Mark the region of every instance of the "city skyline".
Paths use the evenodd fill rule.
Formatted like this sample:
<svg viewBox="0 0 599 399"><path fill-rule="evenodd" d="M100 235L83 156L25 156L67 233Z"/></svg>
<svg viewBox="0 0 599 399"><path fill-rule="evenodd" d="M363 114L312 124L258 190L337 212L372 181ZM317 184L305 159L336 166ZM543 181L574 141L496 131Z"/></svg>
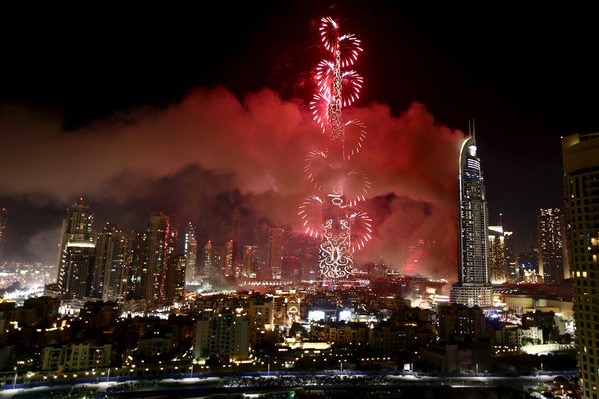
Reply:
<svg viewBox="0 0 599 399"><path fill-rule="evenodd" d="M391 59L391 65L412 71L425 60L438 57L447 62L448 54L434 55L426 46L417 46L429 38L429 34L422 31L426 25L420 26L422 15L419 10L397 9L381 6L373 6L362 18L353 14L360 14L360 6L348 7L339 12L348 14L349 28L357 27L362 30L356 32L368 46L367 56L361 62L360 67L369 78L363 92L362 108L374 102L388 105L395 118L409 111L412 100L420 101L429 112L420 114L412 109L417 117L426 117L430 114L439 123L452 129L464 129L468 118L476 117L479 127L479 141L482 145L481 154L487 156L491 165L502 165L487 171L488 190L492 199L489 203L490 224L497 223L499 212L503 212L504 228L514 232L514 239L518 252L524 251L528 245L535 243L535 214L540 208L561 207L561 186L558 181L560 172L559 159L559 135L591 129L595 126L584 118L577 124L573 118L562 117L559 129L553 129L549 140L538 140L544 127L522 134L531 122L507 125L503 110L499 115L485 112L480 108L488 102L473 103L483 95L470 87L465 88L465 94L460 94L460 112L451 112L440 105L448 94L443 90L436 91L432 88L422 84L417 85L405 84L403 75L389 72L381 61L384 52L377 39L384 34L390 34L389 28L372 26L372 20L387 14L400 17L406 24L397 28L402 30L390 36L398 39L406 56ZM247 187L239 187L237 182L213 175L211 164L206 171L204 166L179 169L166 174L161 170L147 179L136 180L139 187L144 189L147 195L131 198L130 193L115 201L96 195L96 189L77 188L71 195L56 195L54 188L42 187L7 187L2 189L0 201L11 213L12 234L8 239L7 249L9 258L30 261L51 259L53 237L59 235L54 221L61 217L63 209L77 196L84 195L93 203L99 223L119 219L124 228L134 228L143 223L147 214L160 211L170 214L180 224L176 227L182 231L187 221L198 222L198 234L201 239L211 237L211 230L219 233L234 204L240 200L254 204L258 201L253 195L247 196ZM284 42L277 40L272 43L273 54L263 59L257 57L256 62L265 69L257 68L256 83L246 79L244 84L235 78L216 73L209 67L198 67L197 71L184 76L194 81L179 82L175 93L158 94L160 101L135 94L134 87L124 84L121 89L127 94L122 107L108 104L106 94L100 96L86 107L69 105L52 96L54 92L51 87L40 85L36 91L32 88L28 88L18 95L11 90L12 84L5 85L7 104L22 105L24 95L28 95L31 100L33 115L27 114L30 120L39 120L42 126L51 125L50 131L55 132L58 138L68 137L74 129L82 133L74 135L89 137L88 125L96 120L96 126L106 126L106 117L122 111L130 120L141 121L136 110L138 106L161 104L170 104L174 101L186 103L186 94L195 87L212 87L217 84L227 87L238 99L267 87L280 95L283 101L297 98L307 103L309 96L307 79L300 79L301 84L291 83L296 81L295 77L308 75L319 55L313 47L312 22L318 13L308 7L290 21L297 26L297 35L286 36ZM427 206L442 210L438 218L444 220L452 214L449 208L454 196L443 192L445 185L449 186L450 181L443 175L432 183L438 185L435 193L428 192L410 179L395 187L379 184L380 190L391 190L399 197L389 201L381 197L383 215L390 209L398 212L393 216L400 220L406 219L406 212L400 210L418 206L421 220L413 222L422 227L423 232L414 236L403 231L389 233L393 236L402 236L400 241L391 242L388 246L400 244L406 248L422 239L440 242L440 235L434 231L432 225L438 223L437 215L429 218ZM524 182L531 180L525 175L532 172L529 167L519 168L522 174L521 178L512 170L525 162L519 147L512 146L513 153L507 150L516 135L528 144L538 142L537 150L526 154L532 167L552 171L554 177L545 177L547 172L536 173L543 178L539 190L530 190ZM184 191L183 185L195 178L199 185L215 188L208 196L193 187L182 203L194 205L181 210L182 205L174 203L163 193L169 189ZM421 155L420 150L399 155L411 161L397 170L402 173L415 173L413 178L417 179L435 171L429 166L420 171L411 172L412 164ZM482 73L495 71L494 66L489 63L489 50L479 48L483 57L471 66L474 75L480 78ZM56 111L56 118L51 117L42 121L36 111L36 104L46 105L42 93L50 93L51 100L48 106ZM448 48L452 57L457 57L459 71L463 71L471 59L458 44ZM438 275L453 275L453 259L448 259L430 268ZM277 22L268 20L256 10L255 14L260 18L264 18L264 29L275 30L281 34L289 34L287 30L281 29ZM284 57L289 57L290 45L296 53L300 52L305 62L288 63ZM446 84L464 89L458 82L463 72L448 75ZM419 148L428 144L428 140L438 133L429 138L427 133L413 139ZM481 30L481 35L497 43L498 37L489 28ZM425 57L421 62L410 56L416 47L423 51ZM197 56L182 51L178 56L189 57L193 65L197 67ZM418 82L437 74L432 72L415 74ZM209 51L218 52L220 38L216 38L215 43L209 43ZM278 10L286 16L291 10L298 11L292 5ZM40 161L49 166L54 165L56 160L42 157ZM391 96L390 87L397 87L404 82L402 90L393 90L399 98ZM155 82L159 93L164 86L166 79ZM458 30L450 33L462 39L465 32ZM438 150L442 155L451 145L446 143ZM531 33L523 26L517 25L523 35ZM503 93L502 106L509 99L510 93ZM273 81L273 68L279 68L279 75ZM224 147L212 147L212 152L222 152ZM549 164L537 161L537 157L551 160ZM21 169L18 162L12 164L15 172ZM513 181L506 181L503 175L515 176ZM253 38L236 46L251 45ZM390 81L389 85L384 84L381 80L382 75ZM483 88L483 92L491 92L495 87L493 82L493 87ZM161 131L173 131L168 123ZM125 36L131 28L120 27ZM222 98L211 94L203 94L216 100ZM231 41L228 35L221 39L227 44ZM446 45L444 39L439 38L435 43ZM514 42L514 36L508 36L506 40L510 43ZM535 106L535 119L550 119L537 117L539 112ZM65 182L53 182L58 189ZM524 50L515 46L516 55ZM115 129L104 129L102 135L106 134ZM204 79L198 76L201 71L206 72ZM121 213L125 216L111 214L111 210ZM507 69L510 75L516 74L513 69ZM214 202L213 197L219 197L219 204ZM299 18L309 12L309 18ZM86 93L80 93L85 99L89 99ZM197 164L197 159L190 159L192 164ZM110 72L110 76L119 77L116 73ZM124 178L117 173L116 180ZM376 172L370 178L378 179ZM237 28L234 23L232 37ZM237 176L238 170L233 170L233 175ZM158 113L165 109L159 106ZM379 223L384 223L384 219L379 218ZM180 217L177 213L188 213ZM114 51L120 51L117 44ZM190 101L198 98L192 95ZM553 154L547 158L547 151ZM499 148L491 152L489 148ZM499 110L507 109L500 105ZM202 130L200 125L195 132ZM121 130L117 123L116 130ZM264 214L255 217L260 219ZM547 149L555 147L555 151Z"/></svg>
<svg viewBox="0 0 599 399"><path fill-rule="evenodd" d="M536 8L524 8L507 20L500 9L489 20L473 7L461 15L427 7L352 1L340 5L317 2L243 5L214 19L205 8L187 27L189 13L163 11L150 29L144 17L122 26L116 15L101 32L90 21L78 31L88 47L57 40L73 50L63 57L52 57L29 82L18 84L28 68L0 76L0 243L0 394L47 397L204 397L237 396L318 398L353 395L357 397L469 397L599 399L599 118L594 111L599 81L590 67L561 58L586 44L553 41L576 36L582 18L563 24L547 24ZM58 66L71 71L59 89L43 73ZM22 61L9 46L8 68ZM87 58L89 50L101 50L105 57ZM27 56L47 54L33 45ZM35 42L37 46L58 32L52 31ZM555 157L553 143L561 143L561 156Z"/></svg>

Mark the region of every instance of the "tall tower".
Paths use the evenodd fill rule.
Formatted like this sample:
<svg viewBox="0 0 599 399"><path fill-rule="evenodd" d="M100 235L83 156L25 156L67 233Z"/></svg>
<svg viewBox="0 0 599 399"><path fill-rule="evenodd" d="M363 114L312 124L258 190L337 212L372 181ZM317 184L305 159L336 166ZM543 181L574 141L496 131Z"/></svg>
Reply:
<svg viewBox="0 0 599 399"><path fill-rule="evenodd" d="M576 134L561 138L564 175L564 188L566 211L568 253L570 258L570 275L573 279L574 313L577 332L576 336L579 374L582 387L582 397L586 399L597 398L599 390L599 382L597 378L599 367L599 338L597 324L599 313L599 250L599 133L582 135Z"/></svg>
<svg viewBox="0 0 599 399"><path fill-rule="evenodd" d="M106 301L122 301L126 299L131 262L132 258L131 249L131 237L115 226L107 223L98 234L96 245L95 261L92 288L92 296L98 297Z"/></svg>
<svg viewBox="0 0 599 399"><path fill-rule="evenodd" d="M257 267L258 263L258 246L249 245L244 246L243 256L243 260L242 275L245 277L252 277L256 276Z"/></svg>
<svg viewBox="0 0 599 399"><path fill-rule="evenodd" d="M224 262L223 275L229 277L234 275L234 240L229 240L225 242L224 250L225 254Z"/></svg>
<svg viewBox="0 0 599 399"><path fill-rule="evenodd" d="M319 254L319 274L324 285L335 288L339 282L350 279L353 273L353 253L358 250L372 237L371 218L357 206L363 200L370 189L371 184L366 174L350 162L361 150L366 134L366 127L364 123L354 120L343 120L342 109L348 107L358 99L364 79L356 72L347 68L353 65L362 51L361 42L352 34L341 33L340 27L337 21L329 17L321 19L320 31L321 39L327 55L317 66L315 75L317 87L317 91L310 105L314 118L329 139L325 148L313 150L308 155L305 170L308 179L313 185L316 192L307 196L301 206L299 212L305 232L312 237L322 237Z"/></svg>
<svg viewBox="0 0 599 399"><path fill-rule="evenodd" d="M506 240L502 224L497 226L488 226L488 258L490 270L490 279L492 284L502 284L506 282Z"/></svg>
<svg viewBox="0 0 599 399"><path fill-rule="evenodd" d="M234 210L233 216L232 233L232 254L233 274L237 277L241 275L242 261L240 254L240 210L238 206Z"/></svg>
<svg viewBox="0 0 599 399"><path fill-rule="evenodd" d="M549 208L547 209L540 209L537 219L537 234L539 261L539 274L545 283L559 283L564 279L563 244L562 230L563 216L559 208Z"/></svg>
<svg viewBox="0 0 599 399"><path fill-rule="evenodd" d="M165 289L167 274L167 267L170 255L173 253L176 242L176 231L170 226L170 218L166 215L160 213L151 216L147 231L147 277L144 289L144 298L149 301L156 303L161 303L165 298Z"/></svg>
<svg viewBox="0 0 599 399"><path fill-rule="evenodd" d="M174 255L169 258L165 291L165 304L171 304L174 302L179 302L184 298L185 284L185 276L187 260L185 255Z"/></svg>
<svg viewBox="0 0 599 399"><path fill-rule="evenodd" d="M2 260L3 253L6 237L6 227L8 215L8 212L6 208L0 208L0 263Z"/></svg>
<svg viewBox="0 0 599 399"><path fill-rule="evenodd" d="M127 298L139 300L145 298L145 292L144 290L147 285L148 277L148 270L147 266L148 260L148 255L147 232L131 232L131 262L129 278Z"/></svg>
<svg viewBox="0 0 599 399"><path fill-rule="evenodd" d="M459 187L458 228L458 282L451 287L451 303L463 304L469 306L492 306L492 289L490 281L488 258L488 214L484 183L481 168L480 159L477 155L477 148L474 136L470 136L462 144L459 157L459 174L458 179Z"/></svg>
<svg viewBox="0 0 599 399"><path fill-rule="evenodd" d="M93 267L95 248L93 233L92 229L93 219L90 209L82 197L67 210L67 214L62 224L61 239L58 258L58 272L57 283L62 294L72 295L78 297L82 297L90 295L93 272Z"/></svg>
<svg viewBox="0 0 599 399"><path fill-rule="evenodd" d="M185 242L184 246L185 260L186 263L185 268L185 281L188 285L196 280L196 270L197 248L197 241L195 235L195 229L191 222L189 222L185 232Z"/></svg>
<svg viewBox="0 0 599 399"><path fill-rule="evenodd" d="M212 241L208 241L203 248L202 272L202 275L207 278L212 277L213 273L213 261L212 250L213 246L211 242Z"/></svg>
<svg viewBox="0 0 599 399"><path fill-rule="evenodd" d="M282 264L284 251L284 229L275 227L271 227L270 232L268 254L268 262L271 273L273 279L281 279Z"/></svg>

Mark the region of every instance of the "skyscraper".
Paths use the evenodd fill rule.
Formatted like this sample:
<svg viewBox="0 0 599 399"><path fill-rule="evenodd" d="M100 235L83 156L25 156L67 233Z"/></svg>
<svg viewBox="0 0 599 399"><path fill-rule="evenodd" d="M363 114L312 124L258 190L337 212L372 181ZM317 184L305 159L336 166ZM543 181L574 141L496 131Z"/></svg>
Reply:
<svg viewBox="0 0 599 399"><path fill-rule="evenodd" d="M570 275L573 279L574 313L577 333L576 335L579 372L582 388L582 397L588 399L599 397L599 336L597 325L599 317L599 133L582 135L576 134L561 138L564 175L564 188L566 211L567 233L570 261Z"/></svg>
<svg viewBox="0 0 599 399"><path fill-rule="evenodd" d="M129 276L128 291L127 298L136 300L143 299L145 294L144 288L147 284L148 274L147 264L148 256L147 234L144 232L134 232L131 233L131 263Z"/></svg>
<svg viewBox="0 0 599 399"><path fill-rule="evenodd" d="M90 207L86 205L84 199L82 197L67 210L67 214L62 224L61 237L58 259L58 272L57 283L62 294L71 295L78 297L88 296L91 289L95 248L92 226L93 222L93 216L90 211Z"/></svg>
<svg viewBox="0 0 599 399"><path fill-rule="evenodd" d="M228 277L234 275L234 240L229 240L225 243L224 250L225 254L224 263L223 275Z"/></svg>
<svg viewBox="0 0 599 399"><path fill-rule="evenodd" d="M243 258L243 265L241 273L244 277L252 277L256 276L257 267L258 263L258 246L244 245Z"/></svg>
<svg viewBox="0 0 599 399"><path fill-rule="evenodd" d="M269 242L268 259L268 264L272 274L272 278L277 279L281 278L282 265L284 250L284 229L275 227L271 227L270 232Z"/></svg>
<svg viewBox="0 0 599 399"><path fill-rule="evenodd" d="M537 236L539 260L539 274L545 283L560 283L564 278L563 258L562 215L560 209L554 208L540 209L537 219Z"/></svg>
<svg viewBox="0 0 599 399"><path fill-rule="evenodd" d="M186 265L185 266L185 280L188 285L196 280L196 270L197 248L197 241L195 235L195 229L191 222L189 222L185 234L185 240L184 249Z"/></svg>
<svg viewBox="0 0 599 399"><path fill-rule="evenodd" d="M232 262L233 274L237 277L241 275L242 261L240 254L240 210L238 206L234 210L233 216L232 235Z"/></svg>
<svg viewBox="0 0 599 399"><path fill-rule="evenodd" d="M5 243L6 237L6 228L7 218L8 212L6 208L0 208L0 261L2 261L3 251Z"/></svg>
<svg viewBox="0 0 599 399"><path fill-rule="evenodd" d="M212 251L212 245L211 241L208 241L203 248L202 270L201 273L205 278L210 278L213 272Z"/></svg>
<svg viewBox="0 0 599 399"><path fill-rule="evenodd" d="M506 253L505 238L503 226L499 225L500 226L488 226L488 260L490 265L491 279L491 284L502 284L506 282Z"/></svg>
<svg viewBox="0 0 599 399"><path fill-rule="evenodd" d="M514 246L513 237L514 235L512 231L504 231L505 254L506 262L506 278L507 282L512 283L516 283L519 275L518 270L518 263L514 251Z"/></svg>
<svg viewBox="0 0 599 399"><path fill-rule="evenodd" d="M459 158L459 179L458 248L458 282L451 287L451 302L471 306L477 305L482 307L491 305L492 289L490 282L488 259L488 243L487 239L488 223L488 215L484 183L475 139L472 135L462 143Z"/></svg>
<svg viewBox="0 0 599 399"><path fill-rule="evenodd" d="M131 263L131 240L130 236L112 224L106 224L98 234L95 251L95 262L91 296L99 297L106 301L122 301L126 298L129 274Z"/></svg>
<svg viewBox="0 0 599 399"><path fill-rule="evenodd" d="M169 260L167 275L165 290L165 304L172 304L174 301L179 302L183 299L185 288L185 276L187 260L185 255L178 255L174 256L171 256Z"/></svg>
<svg viewBox="0 0 599 399"><path fill-rule="evenodd" d="M166 215L161 213L151 216L147 231L147 277L144 288L144 298L149 301L160 303L165 299L165 294L166 274L169 257L174 250L174 244L176 244L176 235L170 225L170 218Z"/></svg>

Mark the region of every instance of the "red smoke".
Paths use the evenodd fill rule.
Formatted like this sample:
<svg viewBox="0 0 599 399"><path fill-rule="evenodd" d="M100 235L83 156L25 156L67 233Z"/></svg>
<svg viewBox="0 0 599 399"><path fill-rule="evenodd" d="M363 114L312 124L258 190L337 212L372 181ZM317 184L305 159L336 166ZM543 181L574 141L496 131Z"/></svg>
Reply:
<svg viewBox="0 0 599 399"><path fill-rule="evenodd" d="M269 89L247 95L240 101L226 89L202 90L192 93L179 103L162 110L139 109L126 115L126 119L98 121L91 126L72 132L62 131L59 117L21 108L11 107L0 109L0 136L2 140L2 155L0 159L0 196L43 195L66 204L81 193L98 200L108 199L121 203L141 196L149 184L176 174L193 164L216 175L230 175L234 186L250 199L244 206L275 223L298 224L296 208L310 188L302 175L306 153L322 145L324 137L312 120L305 106L297 102L284 101ZM372 213L378 236L360 253L361 261L381 256L391 264L402 267L409 258L408 247L417 245L420 238L426 242L418 264L422 269L412 271L440 276L455 275L455 227L458 149L463 133L435 124L433 118L421 104L414 104L403 114L394 117L386 105L374 104L361 108L355 107L346 112L346 116L364 121L369 128L363 152L355 159L368 173L373 184L370 194ZM125 179L126 184L112 184Z"/></svg>

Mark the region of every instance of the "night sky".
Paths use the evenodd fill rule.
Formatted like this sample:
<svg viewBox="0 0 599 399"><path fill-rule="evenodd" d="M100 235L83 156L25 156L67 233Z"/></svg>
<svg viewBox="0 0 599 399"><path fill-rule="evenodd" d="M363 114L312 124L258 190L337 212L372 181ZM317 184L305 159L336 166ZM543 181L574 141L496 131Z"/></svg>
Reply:
<svg viewBox="0 0 599 399"><path fill-rule="evenodd" d="M599 130L599 82L595 60L597 37L593 12L583 8L523 8L520 3L493 8L488 4L466 9L424 3L400 5L395 2L352 2L333 6L326 2L268 2L224 3L218 8L172 8L63 10L4 10L0 24L1 60L0 71L0 159L0 204L11 212L5 258L52 261L56 235L65 207L79 195L66 190L63 195L55 193L64 182L52 183L54 175L74 166L49 164L36 154L54 151L51 139L32 151L27 141L40 140L33 132L52 127L64 142L100 135L110 142L112 126L136 126L140 117L151 127L153 114L167 113L175 129L180 120L168 110L180 104L185 110L190 93L200 92L200 105L221 101L215 91L224 90L242 103L248 94L270 89L276 98L304 110L311 94L310 73L322 54L318 46L317 21L326 14L340 19L343 28L358 35L363 40L364 56L356 67L365 78L365 88L360 101L365 119L377 120L371 104L385 104L396 119L409 112L431 114L436 127L466 131L468 118L476 118L477 138L487 190L491 224L497 223L499 211L504 213L504 226L515 232L517 248L523 250L534 241L537 208L561 206L561 170L560 135ZM245 210L246 238L264 221L264 215L253 211L264 206L270 194L243 186L235 172L220 166L174 165L159 172L125 166L99 187L75 186L88 196L100 224L110 219L128 228L143 228L150 213L165 209L182 225L191 217L200 227L200 240L225 237L231 209L240 202ZM374 211L375 215L393 214L394 205L428 216L427 202L394 187L398 202L390 200ZM11 181L15 175L30 182L25 188ZM453 142L459 133L444 132L447 142ZM449 208L450 190L440 189ZM451 162L439 162L438 169L453 168ZM198 212L179 212L182 203ZM94 147L81 149L94 160ZM425 107L420 111L412 109L414 101ZM119 195L134 188L139 195ZM457 169L438 173L457 176ZM29 163L5 161L11 156ZM141 153L152 153L151 149L140 147ZM200 134L195 144L204 145Z"/></svg>

